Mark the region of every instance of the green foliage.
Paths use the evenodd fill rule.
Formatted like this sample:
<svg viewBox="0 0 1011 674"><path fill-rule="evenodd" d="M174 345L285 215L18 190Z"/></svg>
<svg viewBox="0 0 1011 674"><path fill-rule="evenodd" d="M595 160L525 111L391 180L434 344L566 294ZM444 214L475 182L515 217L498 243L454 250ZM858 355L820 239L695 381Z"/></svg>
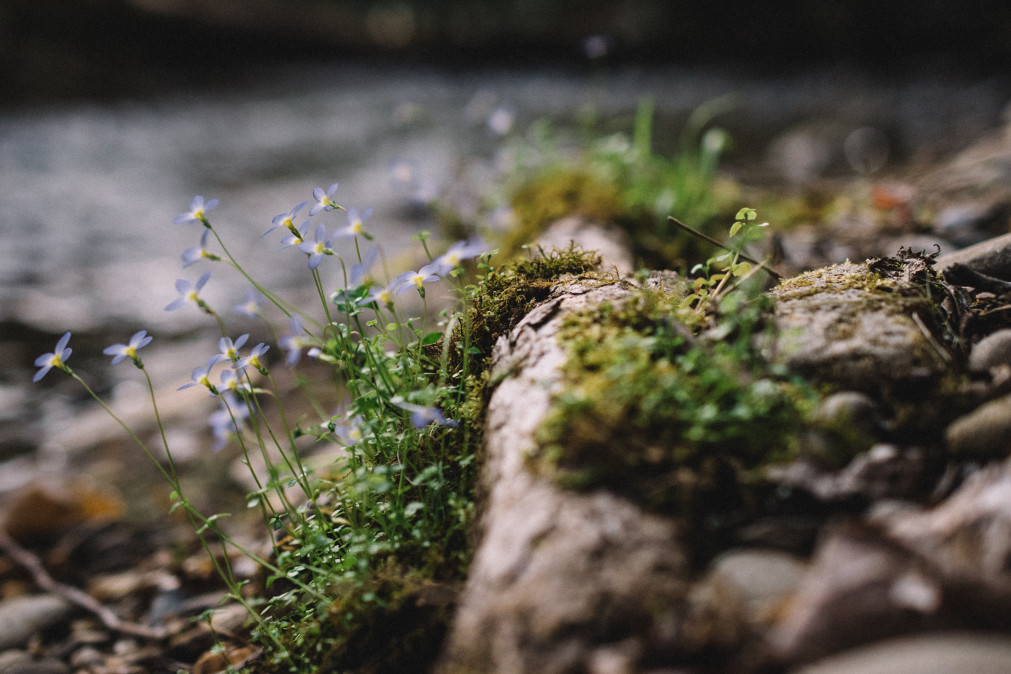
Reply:
<svg viewBox="0 0 1011 674"><path fill-rule="evenodd" d="M699 476L711 472L718 463L745 470L792 457L798 449L796 433L815 402L812 390L764 362L754 342L760 341L763 316L768 307L758 299L734 301L711 336L694 337L675 317L682 300L680 290L646 290L621 306L608 306L568 318L558 338L570 355L564 370L564 389L541 428L534 465L572 488L609 487L652 509L685 513L703 487L697 483Z"/></svg>
<svg viewBox="0 0 1011 674"><path fill-rule="evenodd" d="M762 237L759 228L767 227L768 223L757 223L757 212L750 208L740 208L729 230L730 245L725 250L692 268L691 273L700 273L693 282L690 293L685 296L681 303L680 309L690 308L697 314L701 315L713 310L722 297L735 286L728 286L728 282L735 281L739 283L747 279L753 272L753 265L745 259L744 248Z"/></svg>
<svg viewBox="0 0 1011 674"><path fill-rule="evenodd" d="M667 224L667 216L674 212L684 220L705 226L728 205L717 188L717 170L720 156L730 142L724 130L707 127L713 117L728 106L727 99L717 99L698 108L684 126L678 150L669 158L654 152L654 107L648 99L639 104L631 137L626 133L614 133L590 141L577 148L565 148L560 133L545 124L533 126L526 145L516 150L518 178L513 178L509 198L518 223L515 229L507 233L502 247L508 252L531 240L557 219L575 214L624 227L630 234L636 256L649 268L675 268L684 264L685 259L699 258L699 243L678 234Z"/></svg>
<svg viewBox="0 0 1011 674"><path fill-rule="evenodd" d="M772 341L769 300L756 285L729 284L747 278L751 270L740 260L741 248L759 232L753 209L741 209L730 229L733 247L699 267L705 274L698 279L668 278L661 287L639 286L628 299L568 316L557 336L568 356L560 390L538 432L538 449L530 456L530 467L573 489L607 488L649 509L681 517L695 534L696 553L704 557L719 548L720 533L727 524L755 515L763 498L762 470L769 464L793 459L800 450L801 436L820 397L808 384L762 357ZM719 264L722 272L708 272Z"/></svg>

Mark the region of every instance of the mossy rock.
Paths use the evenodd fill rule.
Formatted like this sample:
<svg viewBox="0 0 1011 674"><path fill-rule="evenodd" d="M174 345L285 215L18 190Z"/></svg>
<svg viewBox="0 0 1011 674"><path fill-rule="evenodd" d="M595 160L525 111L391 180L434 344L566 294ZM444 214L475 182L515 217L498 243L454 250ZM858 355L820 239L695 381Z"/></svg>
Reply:
<svg viewBox="0 0 1011 674"><path fill-rule="evenodd" d="M875 264L846 262L808 272L783 282L768 292L774 303L775 322L778 332L774 359L807 378L834 387L878 393L883 389L892 391L938 378L947 371L951 357L944 345L944 318L939 309L940 295L934 288L929 269L918 275L905 272L900 264L889 267Z"/></svg>

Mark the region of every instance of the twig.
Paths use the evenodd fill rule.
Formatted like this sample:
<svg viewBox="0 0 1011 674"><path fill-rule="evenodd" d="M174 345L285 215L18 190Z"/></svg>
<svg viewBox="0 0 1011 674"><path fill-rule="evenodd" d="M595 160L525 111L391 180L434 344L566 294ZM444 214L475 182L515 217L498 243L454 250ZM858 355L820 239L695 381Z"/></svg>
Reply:
<svg viewBox="0 0 1011 674"><path fill-rule="evenodd" d="M25 569L41 589L59 596L71 603L96 615L106 628L116 632L146 639L160 640L168 636L167 630L150 627L122 620L109 609L80 589L58 582L49 575L40 559L34 554L21 546L0 526L0 550Z"/></svg>
<svg viewBox="0 0 1011 674"><path fill-rule="evenodd" d="M932 348L945 363L951 364L952 359L950 353L944 349L919 315L918 313L913 312L911 316L913 321L924 337Z"/></svg>
<svg viewBox="0 0 1011 674"><path fill-rule="evenodd" d="M683 223L672 216L669 216L669 221L686 231L710 243L727 252L735 252L725 244ZM739 257L744 260L754 265L757 265L775 279L780 280L784 278L783 275L767 265L763 262L761 263L740 251Z"/></svg>

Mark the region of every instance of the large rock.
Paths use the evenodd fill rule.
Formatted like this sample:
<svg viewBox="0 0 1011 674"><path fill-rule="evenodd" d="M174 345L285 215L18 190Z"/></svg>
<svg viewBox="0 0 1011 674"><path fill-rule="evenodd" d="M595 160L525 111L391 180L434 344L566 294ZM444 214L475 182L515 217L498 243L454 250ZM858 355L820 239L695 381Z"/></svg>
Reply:
<svg viewBox="0 0 1011 674"><path fill-rule="evenodd" d="M626 284L584 285L574 283L558 288L552 298L535 309L495 347L492 380L501 379L489 401L486 431L486 460L481 477L486 503L479 525L479 543L439 670L443 672L537 672L606 671L630 671L642 660L687 647L678 626L688 588L688 562L679 541L683 534L674 520L647 513L633 503L604 490L576 493L526 469L525 457L535 446L534 435L559 387L559 369L567 356L553 338L566 314L605 302L620 302L632 292Z"/></svg>
<svg viewBox="0 0 1011 674"><path fill-rule="evenodd" d="M905 508L884 509L864 522L839 525L826 533L815 554L811 570L802 580L781 621L771 631L768 638L778 658L785 663L804 663L886 638L926 631L955 630L1006 632L1011 628L1011 575L1006 566L1011 554L1011 464L990 466L971 477L954 494L933 509L918 511Z"/></svg>
<svg viewBox="0 0 1011 674"><path fill-rule="evenodd" d="M857 391L878 392L883 386L927 379L943 372L947 365L943 349L930 333L938 310L920 282L872 269L868 264L848 262L811 271L785 281L768 292L775 302L775 320L779 335L774 356L794 371L818 381Z"/></svg>

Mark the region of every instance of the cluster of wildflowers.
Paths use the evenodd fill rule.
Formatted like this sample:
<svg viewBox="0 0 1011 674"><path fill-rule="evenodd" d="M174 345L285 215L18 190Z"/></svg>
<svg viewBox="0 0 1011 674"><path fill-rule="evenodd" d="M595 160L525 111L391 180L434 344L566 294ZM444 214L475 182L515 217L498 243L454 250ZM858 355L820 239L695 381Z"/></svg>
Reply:
<svg viewBox="0 0 1011 674"><path fill-rule="evenodd" d="M447 387L446 344L441 363L424 348L448 336L427 330L427 316L402 320L396 308L397 297L414 290L425 300L425 285L443 280L465 290L459 278L465 262L488 252L479 239L456 242L436 258L428 253L427 234L419 237L429 261L418 269L395 274L374 272L382 251L373 244L362 254L360 242L374 239L364 227L373 210L342 207L335 199L338 183L313 189L313 197L276 216L261 238L281 229L281 249L294 247L304 254L323 309L318 319L259 285L229 252L207 215L219 202L195 196L188 211L173 218L178 225L199 223L203 228L198 245L182 253L182 268L204 263L226 265L253 284L235 313L264 320L274 311L287 323L287 332L275 340L287 367L297 367L303 355L331 367L339 388L335 395L348 401L340 413L294 424L286 417L282 403L291 392L282 390L270 372L270 346L263 341L247 349L251 333L230 337L223 317L200 295L212 276L206 270L194 281L182 277L174 283L178 296L163 308L171 312L189 305L214 318L220 333L216 352L191 371L190 380L178 389L203 388L220 403L208 418L214 451L237 443L257 486L248 503L260 509L271 530L301 540L330 541L312 548L321 556L312 568L368 569L368 558L352 542L367 539L373 552L417 545L422 529L398 530L396 526L413 527L426 502L432 510L422 518L434 538L442 535L441 517L465 517L461 508L442 501L442 475L451 466L419 464L417 448L460 426L444 412L447 404L458 404L463 396ZM68 331L50 352L36 358L36 383L52 369L60 369L81 383L161 468L178 503L187 513L206 547L204 531L211 531L224 544L236 544L209 518L200 514L183 495L168 441L158 418L168 466L163 468L150 450L66 363L71 354ZM330 470L328 481L317 481L302 462L303 436L341 445L347 454ZM154 340L144 329L104 350L114 364L129 359L146 377L156 418L158 414L153 385L138 352ZM253 556L276 576L290 579L302 592L319 599L332 578L309 578L288 568L285 555L278 554L276 563ZM348 279L348 286L328 293L326 259L332 257L341 263L333 275ZM313 218L342 210L347 221L333 231L319 220L308 237ZM243 601L240 585L226 568L218 568L236 600ZM316 505L321 499L337 504L333 516L324 517ZM257 619L266 641L276 640L255 609L247 606ZM254 452L262 457L266 473L258 474L248 456ZM339 249L343 240L350 240L348 265ZM404 511L402 520L390 519L391 508ZM452 373L462 387L466 371ZM301 501L292 497L291 489L301 490ZM308 205L308 218L298 223ZM314 409L326 408L314 400Z"/></svg>

